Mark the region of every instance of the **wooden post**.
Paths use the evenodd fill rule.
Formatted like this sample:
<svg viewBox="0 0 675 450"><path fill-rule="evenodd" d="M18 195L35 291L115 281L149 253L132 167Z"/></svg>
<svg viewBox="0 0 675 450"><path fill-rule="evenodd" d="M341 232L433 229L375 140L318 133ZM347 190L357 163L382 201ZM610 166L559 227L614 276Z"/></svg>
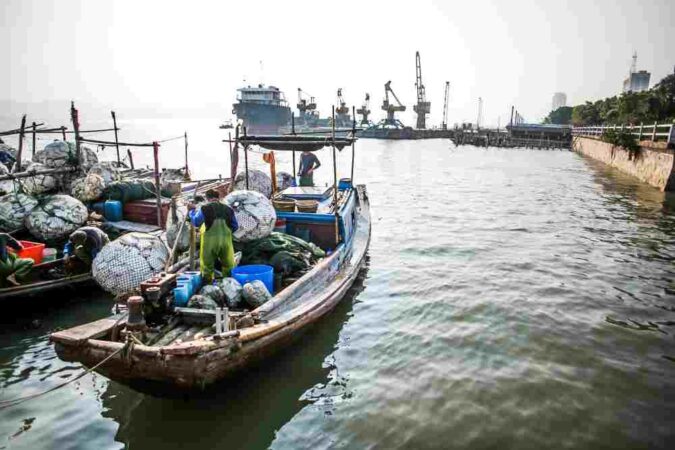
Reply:
<svg viewBox="0 0 675 450"><path fill-rule="evenodd" d="M333 104L332 111L332 149L333 161L334 183L333 187L334 189L333 196L334 194L334 199L335 229L335 248L337 248L339 241L339 224L338 201L337 178L337 162L336 158L335 135L335 124L336 120L335 115L335 107Z"/></svg>
<svg viewBox="0 0 675 450"><path fill-rule="evenodd" d="M22 156L23 147L23 143L25 132L26 115L23 114L20 128L18 148L16 162L14 169L14 172L21 172Z"/></svg>
<svg viewBox="0 0 675 450"><path fill-rule="evenodd" d="M293 174L294 182L297 182L296 177L296 154L295 150L292 150L292 158ZM292 135L295 135L294 116L293 114L292 117Z"/></svg>
<svg viewBox="0 0 675 450"><path fill-rule="evenodd" d="M185 131L184 134L185 154L185 180L189 179L189 175L188 154L188 140L187 131Z"/></svg>
<svg viewBox="0 0 675 450"><path fill-rule="evenodd" d="M77 110L74 106L74 102L71 102L71 119L73 124L74 130L76 150L76 158L78 166L80 165L80 160L81 152L80 154L81 146L79 132L79 115Z"/></svg>
<svg viewBox="0 0 675 450"><path fill-rule="evenodd" d="M36 150L36 129L37 125L36 122L32 122L32 157L34 157Z"/></svg>
<svg viewBox="0 0 675 450"><path fill-rule="evenodd" d="M119 168L121 162L120 157L119 146L118 133L118 129L116 119L116 113L113 111L111 111L111 115L113 120L114 132L115 143L117 160L118 166Z"/></svg>
<svg viewBox="0 0 675 450"><path fill-rule="evenodd" d="M353 128L352 139L353 137L352 146L352 157L351 161L350 182L353 188L354 184L354 177L355 155L355 151L356 129L356 121L355 106L352 107L353 124Z"/></svg>
<svg viewBox="0 0 675 450"><path fill-rule="evenodd" d="M246 190L249 190L249 178L248 157L248 147L245 143L245 145L243 145L245 160L245 182ZM244 134L244 136L247 136L246 127L243 128Z"/></svg>
<svg viewBox="0 0 675 450"><path fill-rule="evenodd" d="M656 139L657 127L657 122L655 121L654 123L651 140L653 143Z"/></svg>
<svg viewBox="0 0 675 450"><path fill-rule="evenodd" d="M130 149L127 149L127 153L131 169L133 170L135 169L134 164L133 157Z"/></svg>
<svg viewBox="0 0 675 450"><path fill-rule="evenodd" d="M66 142L66 127L64 126L61 127L62 137L63 141Z"/></svg>
<svg viewBox="0 0 675 450"><path fill-rule="evenodd" d="M159 144L155 141L153 144L154 170L154 174L156 191L157 213L157 225L162 229L161 216L161 188L160 184L159 163Z"/></svg>

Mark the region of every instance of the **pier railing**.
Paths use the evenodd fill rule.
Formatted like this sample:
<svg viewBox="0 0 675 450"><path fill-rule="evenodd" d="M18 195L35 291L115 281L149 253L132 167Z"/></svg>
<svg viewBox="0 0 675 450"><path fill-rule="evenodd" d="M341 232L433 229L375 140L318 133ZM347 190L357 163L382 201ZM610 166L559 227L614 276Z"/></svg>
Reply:
<svg viewBox="0 0 675 450"><path fill-rule="evenodd" d="M612 130L615 131L626 131L636 137L638 141L648 140L654 142L667 142L669 145L675 143L675 124L671 123L667 124L660 124L656 123L648 125L642 123L639 125L625 125L574 127L571 133L575 136L594 137L600 138L606 131Z"/></svg>

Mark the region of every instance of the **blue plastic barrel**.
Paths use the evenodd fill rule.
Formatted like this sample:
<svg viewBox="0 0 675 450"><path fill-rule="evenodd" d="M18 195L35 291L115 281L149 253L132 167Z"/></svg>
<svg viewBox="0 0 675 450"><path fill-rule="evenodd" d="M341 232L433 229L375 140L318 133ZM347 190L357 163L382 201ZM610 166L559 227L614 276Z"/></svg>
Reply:
<svg viewBox="0 0 675 450"><path fill-rule="evenodd" d="M339 190L346 190L352 187L352 183L351 178L343 178L339 180L338 189Z"/></svg>
<svg viewBox="0 0 675 450"><path fill-rule="evenodd" d="M104 207L105 203L103 202L97 202L92 205L93 210L98 214L104 215Z"/></svg>
<svg viewBox="0 0 675 450"><path fill-rule="evenodd" d="M202 284L202 276L200 271L188 271L184 272L185 275L189 275L191 278L192 285L195 292L196 292L201 288Z"/></svg>
<svg viewBox="0 0 675 450"><path fill-rule="evenodd" d="M274 270L272 266L264 265L245 265L232 268L231 273L232 277L238 281L242 286L253 281L258 280L263 282L270 293L274 294Z"/></svg>
<svg viewBox="0 0 675 450"><path fill-rule="evenodd" d="M177 285L186 285L187 287L187 291L189 296L193 296L195 289L195 285L193 284L193 280L192 276L184 274L183 275L179 275L177 278Z"/></svg>
<svg viewBox="0 0 675 450"><path fill-rule="evenodd" d="M104 205L104 215L107 220L112 222L116 222L121 221L123 217L122 208L122 202L115 200L107 200Z"/></svg>
<svg viewBox="0 0 675 450"><path fill-rule="evenodd" d="M176 288L173 289L174 298L174 302L175 306L182 307L186 306L190 297L189 292L189 286L186 284L178 284Z"/></svg>

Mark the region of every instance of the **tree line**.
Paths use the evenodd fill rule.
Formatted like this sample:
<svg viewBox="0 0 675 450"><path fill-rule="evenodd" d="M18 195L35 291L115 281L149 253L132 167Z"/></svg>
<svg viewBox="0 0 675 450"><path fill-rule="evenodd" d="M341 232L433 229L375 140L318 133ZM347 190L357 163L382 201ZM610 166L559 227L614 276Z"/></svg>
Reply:
<svg viewBox="0 0 675 450"><path fill-rule="evenodd" d="M675 121L675 74L671 74L663 79L651 89L640 92L629 92L593 102L588 101L583 104L572 107L562 107L553 111L544 119L544 123L580 126L601 125L638 125L642 123L648 124L656 122L661 123L669 123Z"/></svg>

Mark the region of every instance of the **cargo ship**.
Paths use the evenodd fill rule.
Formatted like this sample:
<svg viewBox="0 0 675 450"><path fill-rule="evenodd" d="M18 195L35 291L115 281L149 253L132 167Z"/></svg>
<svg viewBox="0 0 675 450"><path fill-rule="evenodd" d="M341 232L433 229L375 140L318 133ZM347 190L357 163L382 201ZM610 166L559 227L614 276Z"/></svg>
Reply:
<svg viewBox="0 0 675 450"><path fill-rule="evenodd" d="M238 89L237 102L233 106L233 112L246 128L249 135L258 134L278 134L281 128L289 126L291 121L292 112L286 101L284 94L277 87L271 86L265 86L261 84L256 87L247 87Z"/></svg>

